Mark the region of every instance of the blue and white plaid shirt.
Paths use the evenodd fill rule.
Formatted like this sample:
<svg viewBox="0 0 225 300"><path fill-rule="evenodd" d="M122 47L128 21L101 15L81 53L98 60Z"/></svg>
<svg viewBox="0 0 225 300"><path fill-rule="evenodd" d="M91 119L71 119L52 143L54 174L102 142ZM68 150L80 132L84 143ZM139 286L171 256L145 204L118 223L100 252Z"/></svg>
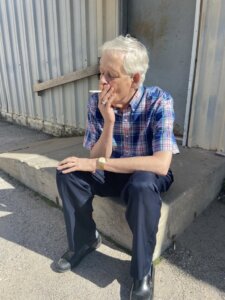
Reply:
<svg viewBox="0 0 225 300"><path fill-rule="evenodd" d="M115 116L116 120L114 125L113 140L113 145L112 158L126 157L143 156L151 155L155 152L162 151L170 151L173 153L179 153L179 151L173 132L174 115L173 100L169 94L158 87L147 87L141 86L138 90L126 109L122 111L119 109L115 109ZM88 104L88 115L86 131L83 146L90 150L98 140L103 130L104 120L98 108L98 94L93 94L90 98Z"/></svg>

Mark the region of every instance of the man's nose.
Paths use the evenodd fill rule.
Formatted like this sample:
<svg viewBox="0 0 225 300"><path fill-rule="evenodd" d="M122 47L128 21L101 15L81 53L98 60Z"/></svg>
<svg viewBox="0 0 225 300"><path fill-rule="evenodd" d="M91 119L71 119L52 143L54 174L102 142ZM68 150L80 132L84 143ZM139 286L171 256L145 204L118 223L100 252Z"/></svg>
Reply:
<svg viewBox="0 0 225 300"><path fill-rule="evenodd" d="M107 79L104 74L101 74L100 77L100 83L103 84L107 84L108 83Z"/></svg>

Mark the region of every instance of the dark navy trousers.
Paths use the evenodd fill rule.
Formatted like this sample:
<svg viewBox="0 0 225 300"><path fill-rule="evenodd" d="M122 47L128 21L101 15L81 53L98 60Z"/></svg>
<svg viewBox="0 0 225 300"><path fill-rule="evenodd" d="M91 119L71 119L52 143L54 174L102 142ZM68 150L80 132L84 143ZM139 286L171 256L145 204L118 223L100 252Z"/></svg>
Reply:
<svg viewBox="0 0 225 300"><path fill-rule="evenodd" d="M63 174L61 171L57 171L56 179L59 193L63 203L63 208L69 246L69 250L76 251L86 243L93 241L95 237L96 225L92 217L93 208L92 207L92 201L95 194L103 197L112 196L120 196L121 200L126 204L126 219L133 235L132 251L132 255L130 272L132 277L136 279L142 279L149 271L156 242L156 237L160 215L161 203L160 193L167 191L173 181L173 176L170 170L166 176L160 176L151 172L137 171L131 174L123 174L97 170L96 173L84 172L79 171L67 174Z"/></svg>

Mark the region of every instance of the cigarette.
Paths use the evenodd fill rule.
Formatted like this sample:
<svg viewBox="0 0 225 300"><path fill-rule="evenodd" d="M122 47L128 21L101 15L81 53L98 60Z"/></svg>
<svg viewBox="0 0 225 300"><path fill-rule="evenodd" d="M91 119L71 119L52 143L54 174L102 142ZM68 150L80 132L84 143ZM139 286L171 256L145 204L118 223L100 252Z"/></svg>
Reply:
<svg viewBox="0 0 225 300"><path fill-rule="evenodd" d="M89 90L89 93L100 93L102 91L100 90Z"/></svg>

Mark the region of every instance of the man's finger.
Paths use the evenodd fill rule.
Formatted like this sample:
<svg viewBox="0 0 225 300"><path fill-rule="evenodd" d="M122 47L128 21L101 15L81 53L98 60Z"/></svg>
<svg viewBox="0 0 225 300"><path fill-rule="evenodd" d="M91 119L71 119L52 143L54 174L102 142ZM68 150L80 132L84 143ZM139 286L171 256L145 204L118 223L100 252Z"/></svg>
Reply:
<svg viewBox="0 0 225 300"><path fill-rule="evenodd" d="M72 167L76 167L78 165L74 162L69 162L64 164L63 164L57 167L59 168L56 169L60 170L65 169Z"/></svg>
<svg viewBox="0 0 225 300"><path fill-rule="evenodd" d="M69 157L65 159L58 163L59 167L61 165L67 164L65 163L76 162L77 158L75 157Z"/></svg>
<svg viewBox="0 0 225 300"><path fill-rule="evenodd" d="M62 171L63 174L67 174L72 172L77 171L77 167L75 166L76 167L68 168Z"/></svg>

